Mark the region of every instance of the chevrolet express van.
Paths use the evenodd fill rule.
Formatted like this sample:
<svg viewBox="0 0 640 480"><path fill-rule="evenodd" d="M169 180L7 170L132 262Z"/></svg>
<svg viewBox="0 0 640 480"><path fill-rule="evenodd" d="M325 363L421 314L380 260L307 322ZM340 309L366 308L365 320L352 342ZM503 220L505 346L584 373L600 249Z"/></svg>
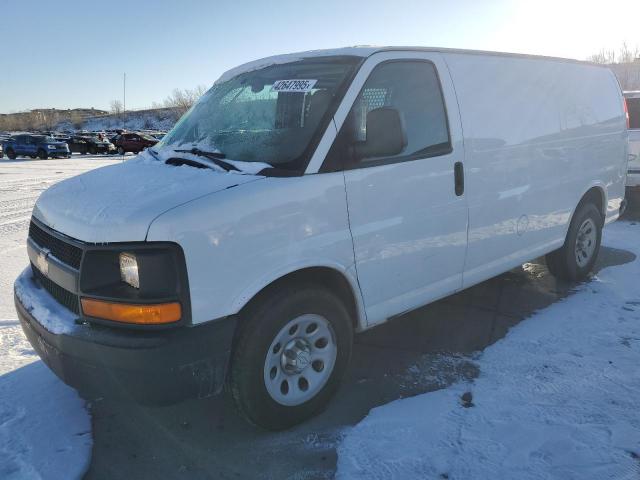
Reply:
<svg viewBox="0 0 640 480"><path fill-rule="evenodd" d="M29 266L15 282L15 303L25 334L42 359L64 381L88 395L122 393L140 401L156 403L217 394L225 384L242 414L251 422L270 429L283 429L321 411L334 393L350 359L354 334L499 274L544 254L551 272L562 279L586 279L599 252L602 226L617 219L623 207L628 149L624 102L618 83L609 68L570 60L497 53L429 48L364 48L294 53L253 62L225 73L158 144L128 162L94 170L54 185L42 194L34 207L28 240Z"/></svg>
<svg viewBox="0 0 640 480"><path fill-rule="evenodd" d="M629 130L629 158L627 184L628 187L636 187L640 186L640 91L628 91L623 93L626 101Z"/></svg>

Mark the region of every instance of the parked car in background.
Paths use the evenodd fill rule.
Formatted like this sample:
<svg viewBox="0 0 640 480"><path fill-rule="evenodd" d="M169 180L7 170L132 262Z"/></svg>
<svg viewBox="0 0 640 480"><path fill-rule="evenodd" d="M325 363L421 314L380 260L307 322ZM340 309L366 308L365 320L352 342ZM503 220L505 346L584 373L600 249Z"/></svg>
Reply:
<svg viewBox="0 0 640 480"><path fill-rule="evenodd" d="M138 153L149 147L153 146L158 143L157 139L149 135L135 132L123 133L115 138L115 145L119 154L123 155L128 152Z"/></svg>
<svg viewBox="0 0 640 480"><path fill-rule="evenodd" d="M100 153L105 154L115 154L116 150L115 146L110 141L104 137L100 138L99 136L83 135L70 137L72 138L67 141L70 151L76 153L96 155Z"/></svg>
<svg viewBox="0 0 640 480"><path fill-rule="evenodd" d="M4 142L4 147L6 155L11 159L15 159L19 156L27 156L31 158L35 158L46 159L50 157L70 157L70 151L67 144L50 136L29 134L18 134L10 138Z"/></svg>
<svg viewBox="0 0 640 480"><path fill-rule="evenodd" d="M640 91L626 91L624 95L626 103L628 117L629 135L629 158L627 182L627 187L636 187L640 186Z"/></svg>
<svg viewBox="0 0 640 480"><path fill-rule="evenodd" d="M69 139L70 141L71 136L67 134L61 133L57 133L53 135L54 138L60 141L68 142Z"/></svg>
<svg viewBox="0 0 640 480"><path fill-rule="evenodd" d="M2 143L0 143L0 159L4 157L4 153Z"/></svg>

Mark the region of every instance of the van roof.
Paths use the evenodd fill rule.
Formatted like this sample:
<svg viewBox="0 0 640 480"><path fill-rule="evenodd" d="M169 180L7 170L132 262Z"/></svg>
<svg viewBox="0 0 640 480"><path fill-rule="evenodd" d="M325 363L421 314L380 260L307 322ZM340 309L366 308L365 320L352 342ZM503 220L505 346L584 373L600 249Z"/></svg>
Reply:
<svg viewBox="0 0 640 480"><path fill-rule="evenodd" d="M308 58L336 56L350 56L367 57L375 53L387 51L414 51L425 52L458 53L480 55L503 56L558 61L606 67L607 66L591 62L557 57L501 52L466 49L460 49L436 47L402 46L354 46L345 48L315 50L278 55L262 58L240 65L225 72L215 83L221 83L239 74L277 64L288 63Z"/></svg>

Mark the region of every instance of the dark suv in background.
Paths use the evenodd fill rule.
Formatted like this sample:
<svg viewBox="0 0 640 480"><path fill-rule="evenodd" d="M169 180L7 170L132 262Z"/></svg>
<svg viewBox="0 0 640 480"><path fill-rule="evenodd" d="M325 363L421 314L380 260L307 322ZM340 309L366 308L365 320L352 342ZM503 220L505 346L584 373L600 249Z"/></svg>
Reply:
<svg viewBox="0 0 640 480"><path fill-rule="evenodd" d="M113 144L103 137L87 135L82 135L80 136L72 136L67 142L68 145L71 152L75 152L83 154L88 154L95 155L99 153L108 154L116 154L116 149Z"/></svg>
<svg viewBox="0 0 640 480"><path fill-rule="evenodd" d="M31 158L35 158L46 159L50 157L61 157L70 158L70 152L66 143L50 136L25 134L20 134L11 137L3 142L3 146L6 154L10 159L14 159L20 156L27 156Z"/></svg>
<svg viewBox="0 0 640 480"><path fill-rule="evenodd" d="M140 133L123 133L111 139L116 147L119 154L123 155L128 152L138 153L149 147L153 146L158 143L157 139L149 135Z"/></svg>

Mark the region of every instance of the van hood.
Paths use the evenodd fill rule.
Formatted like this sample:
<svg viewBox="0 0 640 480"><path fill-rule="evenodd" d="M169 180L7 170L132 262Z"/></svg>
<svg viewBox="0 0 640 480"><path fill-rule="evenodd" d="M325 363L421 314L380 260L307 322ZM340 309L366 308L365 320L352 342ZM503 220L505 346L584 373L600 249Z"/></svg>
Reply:
<svg viewBox="0 0 640 480"><path fill-rule="evenodd" d="M145 240L149 226L154 219L168 210L203 196L264 178L256 175L248 175L182 166L172 166L144 155L119 164L96 169L53 185L40 196L35 205L33 215L39 220L53 229L78 240L93 243L140 241Z"/></svg>

